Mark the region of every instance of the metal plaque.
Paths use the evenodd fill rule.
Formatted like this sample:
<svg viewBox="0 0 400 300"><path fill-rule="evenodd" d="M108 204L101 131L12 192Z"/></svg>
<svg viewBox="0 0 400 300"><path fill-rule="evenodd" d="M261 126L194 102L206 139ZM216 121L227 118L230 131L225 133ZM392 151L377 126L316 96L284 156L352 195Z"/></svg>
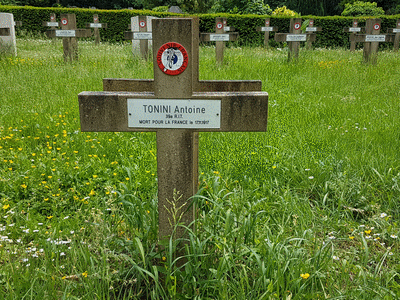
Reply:
<svg viewBox="0 0 400 300"><path fill-rule="evenodd" d="M288 34L286 37L286 41L289 42L295 42L306 41L307 38L306 34Z"/></svg>
<svg viewBox="0 0 400 300"><path fill-rule="evenodd" d="M138 40L151 40L152 38L152 33L150 32L134 32L133 35L133 39Z"/></svg>
<svg viewBox="0 0 400 300"><path fill-rule="evenodd" d="M273 31L273 27L261 27L261 31L263 31L268 32Z"/></svg>
<svg viewBox="0 0 400 300"><path fill-rule="evenodd" d="M350 27L349 30L349 32L360 32L361 30L361 28L359 27Z"/></svg>
<svg viewBox="0 0 400 300"><path fill-rule="evenodd" d="M229 41L229 34L210 34L210 41Z"/></svg>
<svg viewBox="0 0 400 300"><path fill-rule="evenodd" d="M90 23L90 28L102 28L102 23Z"/></svg>
<svg viewBox="0 0 400 300"><path fill-rule="evenodd" d="M318 28L319 27L306 27L306 32L316 32Z"/></svg>
<svg viewBox="0 0 400 300"><path fill-rule="evenodd" d="M56 33L56 37L74 37L76 36L75 31L76 30L57 30L55 31Z"/></svg>
<svg viewBox="0 0 400 300"><path fill-rule="evenodd" d="M162 128L191 129L214 128L221 128L221 100L203 100L181 99L177 100L173 99L127 99L128 123L128 127L135 128Z"/></svg>
<svg viewBox="0 0 400 300"><path fill-rule="evenodd" d="M386 36L384 35L366 35L365 41L368 42L385 42L386 38Z"/></svg>

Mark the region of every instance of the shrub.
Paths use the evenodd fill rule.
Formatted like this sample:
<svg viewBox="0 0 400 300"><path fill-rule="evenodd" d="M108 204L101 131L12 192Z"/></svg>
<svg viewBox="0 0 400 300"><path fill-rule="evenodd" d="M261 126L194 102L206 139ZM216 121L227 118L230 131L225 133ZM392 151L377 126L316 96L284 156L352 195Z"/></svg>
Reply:
<svg viewBox="0 0 400 300"><path fill-rule="evenodd" d="M264 4L263 0L252 0L248 2L244 11L245 14L267 15L269 15L273 12L268 4Z"/></svg>
<svg viewBox="0 0 400 300"><path fill-rule="evenodd" d="M167 6L159 6L154 8L153 7L152 11L161 12L168 12L169 7Z"/></svg>
<svg viewBox="0 0 400 300"><path fill-rule="evenodd" d="M272 13L272 15L277 16L295 17L298 17L299 15L298 13L292 10L286 8L288 7L285 6L281 6L283 7L277 7Z"/></svg>
<svg viewBox="0 0 400 300"><path fill-rule="evenodd" d="M344 10L341 15L344 16L351 16L355 17L360 16L377 16L384 15L385 13L382 7L377 7L377 3L375 2L367 2L357 1L352 4L351 3L347 3Z"/></svg>

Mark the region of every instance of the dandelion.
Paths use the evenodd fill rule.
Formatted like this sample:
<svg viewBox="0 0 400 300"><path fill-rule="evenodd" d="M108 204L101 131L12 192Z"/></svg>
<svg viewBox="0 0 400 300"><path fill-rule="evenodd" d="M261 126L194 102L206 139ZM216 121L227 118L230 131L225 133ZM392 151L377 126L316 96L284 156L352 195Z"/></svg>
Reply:
<svg viewBox="0 0 400 300"><path fill-rule="evenodd" d="M300 274L300 277L303 279L307 279L311 276L310 275L309 273L304 273L306 274Z"/></svg>

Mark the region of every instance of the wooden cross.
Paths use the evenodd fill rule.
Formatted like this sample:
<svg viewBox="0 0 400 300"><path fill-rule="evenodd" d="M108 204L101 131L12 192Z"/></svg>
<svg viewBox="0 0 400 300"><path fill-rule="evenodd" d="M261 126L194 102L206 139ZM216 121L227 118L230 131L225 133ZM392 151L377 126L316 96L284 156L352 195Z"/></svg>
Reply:
<svg viewBox="0 0 400 300"><path fill-rule="evenodd" d="M177 206L186 205L180 222L189 227L194 221L194 210L190 209L193 195L197 192L198 186L197 144L196 134L201 131L265 131L267 123L268 101L268 93L259 91L235 92L199 92L195 90L201 85L196 81L198 66L198 28L195 20L187 18L169 19L154 19L153 47L154 81L144 87L142 92L135 91L125 92L121 91L83 92L78 95L82 131L157 131L158 206L159 216L159 239L163 240L173 234L174 224L170 224L171 216L168 212L171 208L169 201L177 201ZM183 237L182 227L176 235Z"/></svg>
<svg viewBox="0 0 400 300"><path fill-rule="evenodd" d="M0 13L0 53L5 52L3 53L8 53L12 55L17 56L16 40L15 33L15 24L13 14L9 13ZM4 48L4 50L1 49Z"/></svg>
<svg viewBox="0 0 400 300"><path fill-rule="evenodd" d="M352 22L352 27L348 27L343 29L344 32L350 32L350 38L349 36L350 42L350 51L355 51L356 45L356 43L354 39L356 33L361 33L362 28L358 27L358 20L354 19Z"/></svg>
<svg viewBox="0 0 400 300"><path fill-rule="evenodd" d="M99 28L107 28L107 23L99 23L99 18L97 14L93 15L93 23L86 23L86 28L93 28L93 34L95 37L95 43L96 45L100 44L100 35Z"/></svg>
<svg viewBox="0 0 400 300"><path fill-rule="evenodd" d="M42 22L43 26L48 27L50 27L51 30L56 30L57 27L60 27L60 23L56 21L56 14L52 13L51 15L50 13L50 22L44 21ZM56 38L54 37L52 39L54 42Z"/></svg>
<svg viewBox="0 0 400 300"><path fill-rule="evenodd" d="M322 28L320 27L314 27L314 20L312 19L309 20L309 24L306 28L307 37L306 48L307 50L311 50L312 48L312 36L317 32L321 32L322 30ZM315 38L314 39L315 41Z"/></svg>
<svg viewBox="0 0 400 300"><path fill-rule="evenodd" d="M63 38L63 43L64 61L69 61L78 60L78 44L76 38L89 37L92 35L90 29L77 29L76 22L76 18L75 14L61 14L61 30L54 29L50 29L46 31L46 35L50 38L60 37Z"/></svg>
<svg viewBox="0 0 400 300"><path fill-rule="evenodd" d="M394 41L393 39L394 46L394 50L396 53L399 49L400 35L400 20L399 18L396 22L396 28L387 29L389 30L386 32L394 34Z"/></svg>
<svg viewBox="0 0 400 300"><path fill-rule="evenodd" d="M239 35L237 32L233 32L227 33L224 29L224 18L217 17L216 20L216 26L215 33L201 33L200 37L201 41L206 42L216 42L216 60L219 64L223 62L223 55L225 46L225 42L230 41L236 41Z"/></svg>
<svg viewBox="0 0 400 300"><path fill-rule="evenodd" d="M131 31L124 31L125 39L132 40L133 53L135 53L138 46L139 41L139 45L140 53L141 57L147 60L149 56L149 46L151 46L152 40L152 29L151 20L156 18L155 17L147 16L139 15L141 16L131 17L131 23L130 27Z"/></svg>
<svg viewBox="0 0 400 300"><path fill-rule="evenodd" d="M289 33L275 33L275 41L280 42L287 42L289 50L288 53L288 61L291 61L293 59L298 59L300 44L300 42L304 42L307 41L307 34L302 34L301 27L302 19L300 18L290 19L290 28ZM309 41L315 41L316 35L314 34L310 34Z"/></svg>
<svg viewBox="0 0 400 300"><path fill-rule="evenodd" d="M226 18L222 18L223 24L224 33L225 32L235 31L235 27L229 26L228 27L227 20Z"/></svg>
<svg viewBox="0 0 400 300"><path fill-rule="evenodd" d="M355 42L360 42L364 43L363 56L365 62L369 63L376 64L377 60L377 56L379 44L379 42L393 42L395 36L391 34L380 34L381 23L381 19L367 19L365 28L366 34L355 34L352 40Z"/></svg>
<svg viewBox="0 0 400 300"><path fill-rule="evenodd" d="M265 26L263 27L257 27L257 31L265 32L264 37L264 45L267 49L269 46L269 38L270 32L274 32L278 31L278 27L275 26L275 27L270 26L270 18L266 18L268 19L265 19Z"/></svg>

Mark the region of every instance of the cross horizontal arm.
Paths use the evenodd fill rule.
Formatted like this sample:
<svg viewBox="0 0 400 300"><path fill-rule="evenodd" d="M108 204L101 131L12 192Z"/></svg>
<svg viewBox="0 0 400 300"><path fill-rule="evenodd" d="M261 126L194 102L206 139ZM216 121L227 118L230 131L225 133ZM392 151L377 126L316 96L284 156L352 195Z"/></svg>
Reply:
<svg viewBox="0 0 400 300"><path fill-rule="evenodd" d="M239 35L239 33L237 32L232 32L228 33L201 33L200 36L200 40L204 42L215 41L236 41Z"/></svg>
<svg viewBox="0 0 400 300"><path fill-rule="evenodd" d="M210 80L204 81L200 80L194 88L196 92L206 92L239 91L243 92L248 91L261 91L262 86L262 82L259 80L231 80L227 81L219 80ZM103 81L103 90L108 91L124 91L147 92L154 91L154 79L118 79L104 78Z"/></svg>
<svg viewBox="0 0 400 300"><path fill-rule="evenodd" d="M131 103L137 99L137 101L156 100L162 103L163 99L156 99L153 93L111 92L83 92L78 95L79 103L81 127L81 131L104 132L143 131L153 131L166 130L161 128L129 127L128 120L128 98ZM220 124L219 128L189 128L193 131L234 131L238 132L243 131L266 131L268 110L268 93L264 92L218 92L208 93L194 93L190 99L172 99L179 105L179 100L220 100Z"/></svg>
<svg viewBox="0 0 400 300"><path fill-rule="evenodd" d="M383 34L377 35L359 34L355 34L355 35L350 37L350 41L355 42L375 42L373 41L380 42L393 42L394 40L394 35L392 34ZM371 40L374 39L376 40Z"/></svg>
<svg viewBox="0 0 400 300"><path fill-rule="evenodd" d="M269 27L257 27L256 29L257 31L266 32L264 31L274 32L278 31L278 27L276 26L272 26L274 27L267 26Z"/></svg>
<svg viewBox="0 0 400 300"><path fill-rule="evenodd" d="M65 30L65 32L69 31L70 32L74 31L74 35L73 37L79 38L90 37L92 34L90 29L77 29L63 30L59 30L49 29L51 30L47 30L46 33L47 37L52 38L59 37L63 37L62 34ZM59 36L56 32L61 33Z"/></svg>

